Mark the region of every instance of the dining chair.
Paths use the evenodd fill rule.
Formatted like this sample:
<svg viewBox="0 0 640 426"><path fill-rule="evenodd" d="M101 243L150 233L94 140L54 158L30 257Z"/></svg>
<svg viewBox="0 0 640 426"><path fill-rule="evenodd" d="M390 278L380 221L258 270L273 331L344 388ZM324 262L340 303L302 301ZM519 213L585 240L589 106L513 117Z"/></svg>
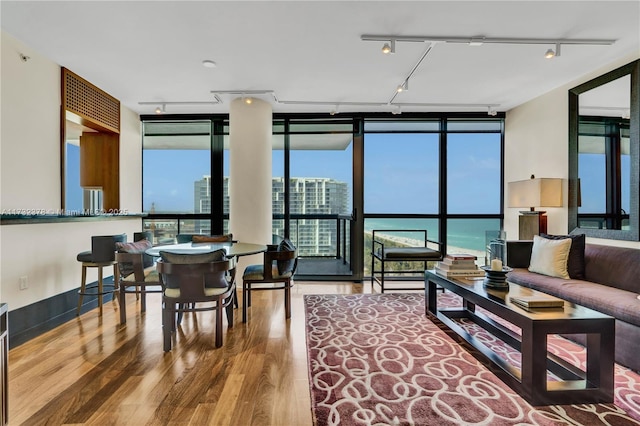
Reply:
<svg viewBox="0 0 640 426"><path fill-rule="evenodd" d="M193 235L191 241L194 243L214 243L229 242L233 242L233 236L232 232L227 234L215 235Z"/></svg>
<svg viewBox="0 0 640 426"><path fill-rule="evenodd" d="M263 264L250 265L246 267L243 276L243 306L242 319L243 323L247 323L247 311L251 304L251 292L265 290L284 290L285 304L285 316L287 319L291 317L291 301L290 290L293 284L292 280L297 268L298 253L296 248L288 238L284 238L278 245L268 245L267 250L263 255Z"/></svg>
<svg viewBox="0 0 640 426"><path fill-rule="evenodd" d="M223 342L222 327L223 308L225 310L229 329L233 326L233 303L235 288L236 258L198 263L171 263L164 260L166 253L161 251L161 258L157 264L157 269L164 285L162 325L163 329L163 347L165 352L171 350L172 344L172 334L175 330L178 322L175 315L185 312L215 311L215 348L221 347ZM183 256L201 257L204 255L184 255Z"/></svg>
<svg viewBox="0 0 640 426"><path fill-rule="evenodd" d="M131 243L117 243L116 247L118 251L116 254L116 259L119 271L119 294L120 324L126 324L126 294L135 294L137 299L141 299L140 308L143 314L146 310L146 293L163 293L163 287L156 269L154 266L153 258L145 254L146 249L152 247L151 242L145 239Z"/></svg>
<svg viewBox="0 0 640 426"><path fill-rule="evenodd" d="M176 241L178 244L183 243L187 243L192 241L192 239L195 234L177 234L176 237Z"/></svg>
<svg viewBox="0 0 640 426"><path fill-rule="evenodd" d="M110 294L117 294L119 278L117 264L115 259L116 245L117 242L125 242L127 238L127 234L118 234L120 235L91 236L91 250L82 252L77 255L77 260L82 264L82 276L80 289L78 291L78 302L76 315L79 315L82 307L84 295L97 296L100 316L103 312L103 295ZM86 280L87 268L97 268L98 272L98 280L96 284L87 285ZM105 284L103 278L103 267L113 266L114 270L113 284Z"/></svg>

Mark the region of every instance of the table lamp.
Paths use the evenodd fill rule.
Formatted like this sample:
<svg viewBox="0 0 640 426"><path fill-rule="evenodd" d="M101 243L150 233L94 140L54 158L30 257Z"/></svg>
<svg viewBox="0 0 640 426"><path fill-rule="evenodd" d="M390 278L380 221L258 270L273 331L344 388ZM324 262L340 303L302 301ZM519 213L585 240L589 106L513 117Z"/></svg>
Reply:
<svg viewBox="0 0 640 426"><path fill-rule="evenodd" d="M528 211L520 211L519 222L519 239L524 240L532 240L534 235L547 232L547 217L544 211L535 210L536 207L563 207L562 178L536 178L532 174L530 179L508 183L508 207L529 207Z"/></svg>

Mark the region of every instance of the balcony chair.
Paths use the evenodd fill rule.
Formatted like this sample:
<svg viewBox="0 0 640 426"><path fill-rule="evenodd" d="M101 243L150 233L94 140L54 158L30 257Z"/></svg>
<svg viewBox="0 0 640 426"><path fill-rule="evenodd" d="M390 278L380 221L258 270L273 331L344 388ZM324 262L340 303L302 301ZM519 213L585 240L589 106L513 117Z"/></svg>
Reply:
<svg viewBox="0 0 640 426"><path fill-rule="evenodd" d="M161 259L157 264L157 269L164 284L162 325L163 329L163 348L165 352L170 351L172 346L172 335L181 319L181 313L186 312L215 311L215 348L221 347L223 342L222 329L222 310L225 309L229 328L233 327L233 310L232 301L234 297L236 282L235 283L236 258L210 261L212 252L205 255L177 255L173 256L169 253L161 252ZM169 258L189 263L171 263L164 260ZM189 256L195 259L184 259Z"/></svg>
<svg viewBox="0 0 640 426"><path fill-rule="evenodd" d="M257 264L246 266L243 276L243 306L242 319L243 323L247 323L247 311L251 304L251 291L270 290L284 290L285 302L285 316L287 319L291 317L291 301L290 290L293 284L292 281L296 271L298 256L296 248L288 238L284 238L278 245L268 245L268 250L264 253L263 264Z"/></svg>
<svg viewBox="0 0 640 426"><path fill-rule="evenodd" d="M153 258L145 254L145 250L152 247L151 241L144 239L139 241L131 243L116 243L117 252L116 257L120 277L119 286L119 294L120 324L126 324L126 294L135 294L137 299L141 299L141 312L146 312L146 293L163 293L163 286L155 267Z"/></svg>
<svg viewBox="0 0 640 426"><path fill-rule="evenodd" d="M117 294L119 280L117 263L115 259L116 245L117 242L126 242L127 237L125 233L120 235L100 236L91 236L91 250L79 253L76 258L82 265L82 275L81 286L78 292L79 297L76 314L79 316L85 295L93 296L97 296L100 316L103 312L103 295L108 294ZM98 268L98 279L97 284L87 285L86 280L87 268ZM103 275L103 267L113 266L114 270L113 280L113 284L104 284Z"/></svg>
<svg viewBox="0 0 640 426"><path fill-rule="evenodd" d="M424 272L427 268L427 263L439 261L443 259L443 247L442 243L427 239L427 230L374 230L372 233L372 257L371 276L372 290L374 287L374 283L378 283L383 294L385 290L385 275L412 274L421 273L420 281L423 282ZM382 237L376 233L380 234L382 233L394 235L401 234L413 236L418 235L423 236L420 240L420 245L410 246L406 246L406 244L393 244L391 239ZM393 290L416 290L416 287L399 287L394 286ZM424 266L422 269L416 271L414 262L423 262ZM389 270L386 266L395 263L399 268ZM410 262L409 269L404 269L402 263ZM376 261L380 262L380 270L376 270Z"/></svg>

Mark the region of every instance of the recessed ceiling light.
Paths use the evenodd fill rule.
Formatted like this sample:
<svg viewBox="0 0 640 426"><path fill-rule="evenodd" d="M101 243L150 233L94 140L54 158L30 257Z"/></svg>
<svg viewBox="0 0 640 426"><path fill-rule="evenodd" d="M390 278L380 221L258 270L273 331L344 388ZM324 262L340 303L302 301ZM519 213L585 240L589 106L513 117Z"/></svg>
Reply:
<svg viewBox="0 0 640 426"><path fill-rule="evenodd" d="M207 68L214 68L217 66L215 62L211 60L203 60L202 63L203 66Z"/></svg>

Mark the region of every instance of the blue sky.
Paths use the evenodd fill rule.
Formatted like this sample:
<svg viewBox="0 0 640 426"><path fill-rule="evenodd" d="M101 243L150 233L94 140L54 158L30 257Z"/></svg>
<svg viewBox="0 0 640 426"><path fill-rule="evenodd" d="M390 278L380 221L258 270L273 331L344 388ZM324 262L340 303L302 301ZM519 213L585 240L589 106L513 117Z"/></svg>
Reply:
<svg viewBox="0 0 640 426"><path fill-rule="evenodd" d="M384 213L437 213L438 169L438 134L367 134L365 138L365 208L367 212ZM499 213L499 134L450 134L448 148L449 210L454 213ZM144 208L148 209L153 200L157 211L173 211L193 208L193 182L210 173L208 151L184 151L150 150L144 152ZM352 145L343 151L322 151L294 150L291 155L291 177L327 177L346 182L352 187L351 167ZM274 176L282 176L284 168L283 150L274 151L272 166ZM228 161L225 162L224 174L228 176Z"/></svg>

